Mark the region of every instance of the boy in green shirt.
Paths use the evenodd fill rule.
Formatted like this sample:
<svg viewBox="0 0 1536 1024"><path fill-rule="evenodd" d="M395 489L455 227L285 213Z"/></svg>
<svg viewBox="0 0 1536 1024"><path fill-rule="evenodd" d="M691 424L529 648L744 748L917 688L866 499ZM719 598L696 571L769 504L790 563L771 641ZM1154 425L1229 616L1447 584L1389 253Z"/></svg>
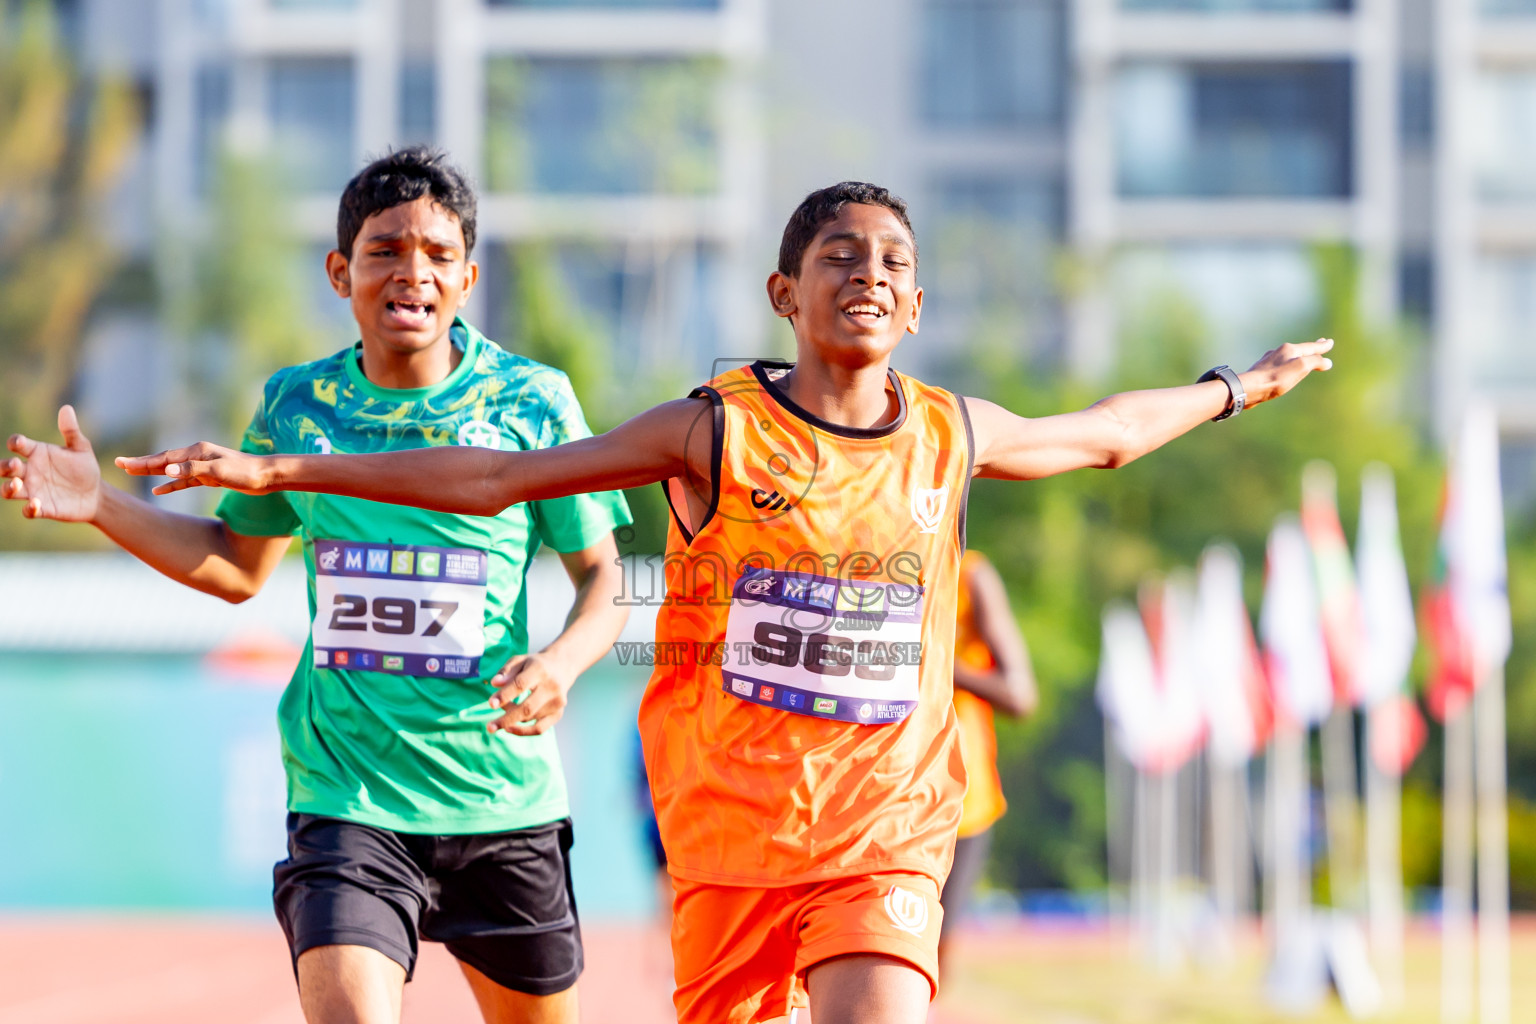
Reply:
<svg viewBox="0 0 1536 1024"><path fill-rule="evenodd" d="M90 445L68 406L59 414L63 448L14 437L11 448L27 457L27 515L92 523L128 551L175 580L236 603L260 589L298 532L308 572L312 639L278 707L289 807L289 857L275 868L275 905L294 957L303 1008L309 1021L395 1021L421 936L444 941L459 960L488 1021L575 1022L581 943L569 876L570 811L553 731L574 680L609 648L626 620L612 529L631 521L623 498L613 491L517 504L490 518L436 513L357 499L310 495L225 495L213 520L171 513L102 483ZM463 175L436 152L419 147L396 152L369 165L347 186L340 203L337 246L325 266L336 293L349 300L362 340L327 359L283 369L269 380L241 448L250 453L372 453L437 445L536 450L590 435L564 373L502 350L456 316L475 285L475 197ZM528 653L526 569L541 543L556 549L578 591L562 636L538 653ZM485 725L507 713L489 704L495 686L518 690L517 718L496 736Z"/></svg>

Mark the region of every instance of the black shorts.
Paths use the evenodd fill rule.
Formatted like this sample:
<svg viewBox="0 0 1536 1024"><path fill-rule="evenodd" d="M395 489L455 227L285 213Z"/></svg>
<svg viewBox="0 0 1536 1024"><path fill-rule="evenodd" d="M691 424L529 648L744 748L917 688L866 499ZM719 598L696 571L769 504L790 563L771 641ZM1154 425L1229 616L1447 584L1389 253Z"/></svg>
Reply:
<svg viewBox="0 0 1536 1024"><path fill-rule="evenodd" d="M452 954L503 987L534 995L550 995L573 986L583 967L583 954L568 855L573 841L570 819L517 831L469 835L426 835L399 833L333 818L291 812L288 816L288 858L274 867L274 905L294 960L310 948L335 944L360 945L380 951L412 975L420 938L444 943Z"/></svg>

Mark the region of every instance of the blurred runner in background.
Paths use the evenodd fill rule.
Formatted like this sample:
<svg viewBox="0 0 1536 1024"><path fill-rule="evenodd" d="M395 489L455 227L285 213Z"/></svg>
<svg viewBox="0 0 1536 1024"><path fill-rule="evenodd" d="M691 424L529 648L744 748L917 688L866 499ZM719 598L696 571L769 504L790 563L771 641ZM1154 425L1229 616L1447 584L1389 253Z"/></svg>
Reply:
<svg viewBox="0 0 1536 1024"><path fill-rule="evenodd" d="M939 951L941 973L947 962L948 942L974 886L985 870L991 843L991 828L1007 809L997 767L994 712L1021 718L1033 713L1039 698L1026 644L1014 619L1000 575L984 555L971 549L962 558L958 593L954 673L954 704L959 725L962 755L968 778L953 865L941 895L943 914Z"/></svg>

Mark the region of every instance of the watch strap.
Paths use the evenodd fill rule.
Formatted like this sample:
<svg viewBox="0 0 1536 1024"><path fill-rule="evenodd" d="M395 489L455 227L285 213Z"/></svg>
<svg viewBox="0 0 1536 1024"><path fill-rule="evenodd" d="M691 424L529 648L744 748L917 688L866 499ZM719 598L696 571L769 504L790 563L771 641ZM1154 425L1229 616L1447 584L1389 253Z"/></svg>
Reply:
<svg viewBox="0 0 1536 1024"><path fill-rule="evenodd" d="M1230 366L1223 364L1210 369L1197 380L1198 383L1219 379L1229 388L1229 402L1227 408L1212 421L1219 421L1238 416L1243 410L1246 403L1246 393L1237 374Z"/></svg>

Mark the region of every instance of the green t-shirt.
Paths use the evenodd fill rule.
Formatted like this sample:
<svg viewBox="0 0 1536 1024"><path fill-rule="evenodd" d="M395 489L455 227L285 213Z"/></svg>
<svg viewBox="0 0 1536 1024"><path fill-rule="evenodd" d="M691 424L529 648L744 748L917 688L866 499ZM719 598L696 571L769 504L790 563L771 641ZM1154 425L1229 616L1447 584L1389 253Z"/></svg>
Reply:
<svg viewBox="0 0 1536 1024"><path fill-rule="evenodd" d="M290 810L345 819L396 831L435 834L483 833L535 826L568 815L568 801L554 734L526 737L487 733L491 676L527 647L526 565L542 543L564 553L583 550L631 519L624 498L617 491L516 504L495 517L464 516L315 493L282 492L265 496L225 495L216 513L237 533L253 536L301 535L307 568L312 626L310 643L280 702L278 713ZM506 351L457 320L451 337L464 356L447 379L428 389L386 389L369 382L359 366L360 346L273 375L241 445L252 453L366 453L464 443L507 450L545 448L591 434L565 374Z"/></svg>

